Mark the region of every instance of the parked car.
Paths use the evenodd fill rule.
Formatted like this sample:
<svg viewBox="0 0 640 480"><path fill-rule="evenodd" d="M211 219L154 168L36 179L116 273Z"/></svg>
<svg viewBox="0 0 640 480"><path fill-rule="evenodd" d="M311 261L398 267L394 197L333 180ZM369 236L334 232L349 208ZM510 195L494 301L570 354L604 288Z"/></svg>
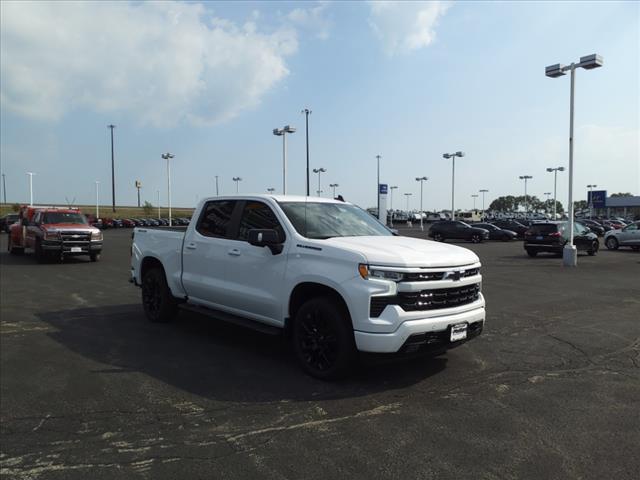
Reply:
<svg viewBox="0 0 640 480"><path fill-rule="evenodd" d="M122 221L123 227L130 228L132 228L136 226L135 222L131 219L122 219Z"/></svg>
<svg viewBox="0 0 640 480"><path fill-rule="evenodd" d="M604 241L607 248L611 250L615 250L622 246L628 246L635 250L640 250L640 221L635 222L630 224L622 229L616 230L612 230L606 233Z"/></svg>
<svg viewBox="0 0 640 480"><path fill-rule="evenodd" d="M529 256L534 257L539 253L546 252L561 255L565 246L569 240L568 222L563 221L559 222L548 221L534 224L527 230L525 237L524 248ZM599 249L599 241L597 235L592 232L586 227L579 222L574 221L574 239L573 243L576 247L578 251L585 251L591 256L596 255Z"/></svg>
<svg viewBox="0 0 640 480"><path fill-rule="evenodd" d="M474 243L478 243L489 239L489 232L485 229L473 227L461 221L442 221L432 224L427 235L437 241L444 241L448 239L460 239L470 241Z"/></svg>
<svg viewBox="0 0 640 480"><path fill-rule="evenodd" d="M586 226L593 232L600 237L604 235L606 231L602 225L597 222L593 220L587 219L581 219L580 222L581 223Z"/></svg>
<svg viewBox="0 0 640 480"><path fill-rule="evenodd" d="M67 208L23 206L19 214L19 221L11 226L8 244L8 249L11 254L21 253L27 250L33 251L37 261L42 262L49 258L62 258L67 256L88 255L93 263L99 259L102 249L103 238L102 233L99 229L88 224L86 217L77 209Z"/></svg>
<svg viewBox="0 0 640 480"><path fill-rule="evenodd" d="M199 312L219 321L227 321L275 334L288 332L297 361L308 374L323 379L331 379L347 375L359 351L378 353L441 353L479 335L484 327L485 303L481 291L480 263L476 254L462 247L438 244L420 239L394 235L367 212L347 202L291 196L257 195L244 197L215 197L202 200L186 232L166 229L134 229L130 280L141 287L143 309L150 322L166 322L173 318L178 308Z"/></svg>
<svg viewBox="0 0 640 480"><path fill-rule="evenodd" d="M5 232L8 233L10 232L10 226L19 220L19 214L18 214L11 213L6 215L0 219L0 229Z"/></svg>
<svg viewBox="0 0 640 480"><path fill-rule="evenodd" d="M112 219L112 227L115 228L121 228L123 227L123 223L121 219Z"/></svg>
<svg viewBox="0 0 640 480"><path fill-rule="evenodd" d="M489 231L489 239L492 240L510 241L517 238L517 233L512 231L500 228L492 224L488 223L475 223L470 226L484 229Z"/></svg>
<svg viewBox="0 0 640 480"><path fill-rule="evenodd" d="M496 220L488 222L500 228L516 232L518 238L524 238L527 227L521 223L517 221L513 220Z"/></svg>

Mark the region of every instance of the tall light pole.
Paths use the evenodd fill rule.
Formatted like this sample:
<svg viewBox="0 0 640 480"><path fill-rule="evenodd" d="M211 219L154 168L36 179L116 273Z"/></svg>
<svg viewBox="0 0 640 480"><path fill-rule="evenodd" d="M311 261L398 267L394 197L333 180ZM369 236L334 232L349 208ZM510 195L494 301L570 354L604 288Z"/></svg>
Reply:
<svg viewBox="0 0 640 480"><path fill-rule="evenodd" d="M115 178L114 155L114 135L113 131L116 126L112 124L108 125L108 127L110 129L111 147L111 156L112 178L112 211L116 213L115 202Z"/></svg>
<svg viewBox="0 0 640 480"><path fill-rule="evenodd" d="M239 192L239 182L243 180L242 179L241 177L233 177L232 181L236 182L236 194L240 193Z"/></svg>
<svg viewBox="0 0 640 480"><path fill-rule="evenodd" d="M217 174L215 177L215 182L216 196L219 196L219 192L218 181L219 176Z"/></svg>
<svg viewBox="0 0 640 480"><path fill-rule="evenodd" d="M160 197L160 190L157 190L157 196L158 214L158 219L162 218L161 217Z"/></svg>
<svg viewBox="0 0 640 480"><path fill-rule="evenodd" d="M546 171L549 172L554 172L554 201L553 212L554 216L553 220L557 220L557 175L558 171L562 171L561 172L565 170L565 168L561 166L562 167L551 168L547 168Z"/></svg>
<svg viewBox="0 0 640 480"><path fill-rule="evenodd" d="M99 217L99 186L100 182L96 180L95 182L96 192L96 221Z"/></svg>
<svg viewBox="0 0 640 480"><path fill-rule="evenodd" d="M275 192L275 188L271 187L269 188L267 188L267 192L271 194L273 194Z"/></svg>
<svg viewBox="0 0 640 480"><path fill-rule="evenodd" d="M161 155L161 158L165 159L167 164L167 180L168 202L168 212L169 226L172 226L172 221L171 198L171 185L170 164L170 160L176 156L173 154L168 152Z"/></svg>
<svg viewBox="0 0 640 480"><path fill-rule="evenodd" d="M483 218L485 215L485 193L487 193L490 191L487 189L482 189L478 191L481 193L482 193L482 204Z"/></svg>
<svg viewBox="0 0 640 480"><path fill-rule="evenodd" d="M574 225L573 198L573 157L574 123L574 102L575 80L575 72L576 68L593 69L603 66L603 59L600 55L594 54L590 55L581 57L578 63L572 63L568 66L557 64L545 67L545 75L551 78L556 78L565 75L568 70L571 74L570 91L570 117L569 140L569 196L568 200L569 232L569 240L565 246L563 252L563 264L566 266L577 266L577 251L573 241L574 237L573 230Z"/></svg>
<svg viewBox="0 0 640 480"><path fill-rule="evenodd" d="M30 202L30 206L33 206L33 175L35 175L35 173L33 172L26 172L26 176L27 174L29 177L29 182Z"/></svg>
<svg viewBox="0 0 640 480"><path fill-rule="evenodd" d="M528 205L527 186L527 182L528 180L533 178L533 177L529 175L525 175L523 176L519 176L519 179L524 180L525 196L525 218L528 218Z"/></svg>
<svg viewBox="0 0 640 480"><path fill-rule="evenodd" d="M335 200L336 196L336 188L339 187L339 184L335 183L333 183L329 185L333 190L333 197Z"/></svg>
<svg viewBox="0 0 640 480"><path fill-rule="evenodd" d="M300 112L305 114L306 139L306 196L310 196L310 174L309 151L309 116L312 112L310 109L306 108Z"/></svg>
<svg viewBox="0 0 640 480"><path fill-rule="evenodd" d="M317 173L318 175L318 186L317 195L320 196L321 190L321 173L328 171L325 168L321 167L317 169L313 169L313 173Z"/></svg>
<svg viewBox="0 0 640 480"><path fill-rule="evenodd" d="M428 177L424 176L422 177L416 177L416 181L420 182L420 227L422 231L424 230L423 225L423 183L428 180Z"/></svg>
<svg viewBox="0 0 640 480"><path fill-rule="evenodd" d="M442 157L447 159L452 158L452 206L451 219L455 221L455 199L454 201L455 195L455 157L462 157L465 155L464 152L458 151L454 153L444 153Z"/></svg>
<svg viewBox="0 0 640 480"><path fill-rule="evenodd" d="M597 185L593 184L586 185L588 186L586 187L590 189L589 209L590 207L590 218L593 218L593 188L597 188Z"/></svg>
<svg viewBox="0 0 640 480"><path fill-rule="evenodd" d="M282 136L283 140L283 194L286 195L287 191L287 159L286 138L286 134L290 134L295 133L296 129L286 124L282 129L277 128L273 130L273 134L277 136Z"/></svg>
<svg viewBox="0 0 640 480"><path fill-rule="evenodd" d="M407 201L407 216L409 213L409 200L412 193L404 193L405 196Z"/></svg>
<svg viewBox="0 0 640 480"><path fill-rule="evenodd" d="M479 196L478 194L472 194L471 196L473 199L473 209L475 212L476 208L476 198L480 197Z"/></svg>
<svg viewBox="0 0 640 480"><path fill-rule="evenodd" d="M3 172L2 174L3 190L4 198L4 202L2 203L6 204L7 203L6 194L6 183L5 178L6 176Z"/></svg>
<svg viewBox="0 0 640 480"><path fill-rule="evenodd" d="M380 211L380 163L381 155L376 155L377 163L377 185L376 189L377 207L378 217L379 219Z"/></svg>
<svg viewBox="0 0 640 480"><path fill-rule="evenodd" d="M137 205L139 209L141 205L140 202L140 190L142 185L140 181L136 180L135 182L135 186L137 190Z"/></svg>

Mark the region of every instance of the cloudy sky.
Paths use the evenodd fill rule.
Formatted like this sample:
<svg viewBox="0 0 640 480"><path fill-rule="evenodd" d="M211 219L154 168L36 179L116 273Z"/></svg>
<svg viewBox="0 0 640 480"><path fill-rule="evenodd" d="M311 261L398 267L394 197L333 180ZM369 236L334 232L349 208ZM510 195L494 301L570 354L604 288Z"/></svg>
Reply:
<svg viewBox="0 0 640 480"><path fill-rule="evenodd" d="M269 186L282 190L282 145L271 129L289 124L299 129L289 139L289 193L305 193L305 145L303 108L310 107L311 168L325 167L322 190L337 182L344 197L364 207L375 205L376 155L381 154L381 182L397 185L393 206L406 205L403 193L413 193L411 207L419 206L419 186L414 177L426 175L424 208L445 208L450 204L451 164L441 153L462 150L467 155L456 163L456 206L470 209L474 192L488 188L487 204L494 196L524 193L519 175L533 175L528 192L541 197L553 188L553 177L544 168L568 165L569 77L550 79L544 76L545 65L575 61L595 51L604 57L604 68L578 71L576 81L575 186L578 198L586 198L586 184L594 183L610 192L629 191L640 195L640 4L636 2L334 2L19 2L1 2L1 74L0 155L9 201L28 201L27 171L33 171L36 203L75 201L79 204L95 202L95 180L101 181L101 203L110 203L110 149L108 124L115 124L116 196L118 204L136 204L135 179L143 183L142 197L155 204L157 190L166 203L166 165L159 155L167 150L175 154L172 166L173 205L192 206L197 199L215 193L214 177L219 175L221 193L235 193L232 177L241 176L240 192L265 192ZM566 172L559 177L558 199L566 203ZM317 190L317 176L312 176L312 190Z"/></svg>

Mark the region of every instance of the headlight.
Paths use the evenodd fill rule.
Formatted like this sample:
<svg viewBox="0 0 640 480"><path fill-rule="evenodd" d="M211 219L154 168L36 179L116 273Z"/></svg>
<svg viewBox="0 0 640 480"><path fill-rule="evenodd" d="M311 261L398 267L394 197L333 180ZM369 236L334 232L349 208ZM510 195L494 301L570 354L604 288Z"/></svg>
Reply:
<svg viewBox="0 0 640 480"><path fill-rule="evenodd" d="M50 230L44 232L44 240L52 240L57 241L55 240L60 240L60 236L58 231L56 230Z"/></svg>
<svg viewBox="0 0 640 480"><path fill-rule="evenodd" d="M91 236L91 240L96 241L102 241L103 239L103 237L102 232L98 231L94 231L96 232L92 232Z"/></svg>
<svg viewBox="0 0 640 480"><path fill-rule="evenodd" d="M374 269L370 269L366 264L360 264L358 270L360 274L363 279L373 278L393 281L397 282L401 281L404 277L405 273L384 270Z"/></svg>

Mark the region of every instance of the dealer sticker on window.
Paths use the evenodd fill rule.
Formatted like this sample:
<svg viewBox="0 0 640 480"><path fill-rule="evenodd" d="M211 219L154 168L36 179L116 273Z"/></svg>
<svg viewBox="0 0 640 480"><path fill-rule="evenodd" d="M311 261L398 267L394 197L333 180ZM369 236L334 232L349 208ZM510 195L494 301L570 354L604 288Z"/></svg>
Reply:
<svg viewBox="0 0 640 480"><path fill-rule="evenodd" d="M454 342L466 339L467 337L467 323L456 324L451 326L450 341Z"/></svg>

